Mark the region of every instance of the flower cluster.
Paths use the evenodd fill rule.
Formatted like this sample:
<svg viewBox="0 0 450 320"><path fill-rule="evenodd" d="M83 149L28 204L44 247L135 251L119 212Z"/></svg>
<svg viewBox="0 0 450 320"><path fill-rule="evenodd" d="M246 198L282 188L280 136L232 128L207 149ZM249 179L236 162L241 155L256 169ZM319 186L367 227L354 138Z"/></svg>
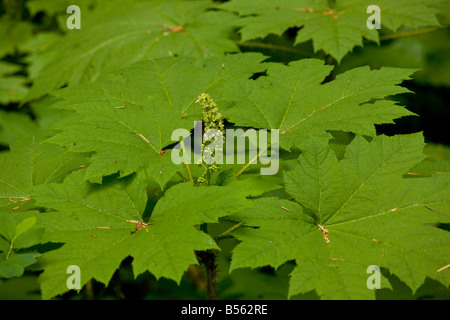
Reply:
<svg viewBox="0 0 450 320"><path fill-rule="evenodd" d="M217 106L213 99L206 93L202 93L198 98L196 102L201 104L203 111L203 119L205 127L205 131L212 129L217 129L223 132L224 128L222 121L222 116L219 111Z"/></svg>
<svg viewBox="0 0 450 320"><path fill-rule="evenodd" d="M202 93L198 98L196 102L201 104L203 111L203 121L206 134L210 129L209 136L205 136L205 140L202 145L202 165L206 168L202 175L202 176L197 179L200 184L208 184L210 174L219 170L221 168L216 164L212 164L206 165L205 158L214 156L215 150L222 151L221 147L211 148L211 144L219 139L224 139L224 128L222 116L219 111L217 106L213 99L206 93Z"/></svg>

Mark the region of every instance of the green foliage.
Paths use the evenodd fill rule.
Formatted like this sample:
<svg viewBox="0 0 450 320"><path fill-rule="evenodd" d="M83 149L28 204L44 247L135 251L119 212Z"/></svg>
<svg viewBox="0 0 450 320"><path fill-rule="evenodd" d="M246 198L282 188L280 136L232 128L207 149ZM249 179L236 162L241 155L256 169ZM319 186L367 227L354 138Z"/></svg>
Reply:
<svg viewBox="0 0 450 320"><path fill-rule="evenodd" d="M42 260L47 266L41 278L43 297L50 298L67 290L65 272L68 265L78 265L83 271L82 285L92 278L107 284L123 259L130 255L134 258L133 269L136 276L148 270L158 278L162 276L179 282L183 273L190 264L196 264L196 259L193 251L218 248L213 240L203 233L195 229L194 225L206 222L216 222L219 217L232 213L246 205L246 199L233 189L225 187L195 188L189 183L180 184L170 189L158 203L152 213L149 225L138 231L134 222L142 221L147 199L144 175L138 175L104 184L100 187L84 182L82 172L76 172L66 178L63 184L48 184L35 188L32 194L40 206L58 210L44 215L37 215L40 223L46 227L45 241L66 243L61 249L44 254ZM202 201L208 201L208 207L203 206Z"/></svg>
<svg viewBox="0 0 450 320"><path fill-rule="evenodd" d="M449 284L449 276L435 272L449 260L443 252L449 252L450 242L447 232L427 225L448 219L448 194L449 190L448 175L442 174L429 178L410 179L402 177L407 170L422 159L423 142L420 135L398 136L390 138L379 136L370 143L358 135L349 146L343 160L338 161L334 153L328 146L311 139L300 157L294 170L285 173L286 191L295 198L295 202L271 198L257 199L250 210L237 214L236 218L260 229L242 229L233 233L241 242L234 251L231 269L269 265L278 267L288 260L295 259L297 266L291 274L289 295L293 295L316 289L320 296L330 299L362 299L373 298L374 293L361 285L367 277L365 271L371 265L387 267L415 291L428 276Z"/></svg>
<svg viewBox="0 0 450 320"><path fill-rule="evenodd" d="M51 142L64 145L74 145L73 150L79 152L96 151L86 173L86 180L101 182L101 177L118 172L123 177L143 168L147 170L149 176L163 187L173 175L177 169L170 159L170 152L160 156L160 151L173 143L171 136L173 131L178 128L193 129L195 119L201 120L201 109L195 102L200 93L206 91L213 93L220 97L220 89L225 81L233 82L241 78L247 78L255 72L262 70L262 66L258 64L263 58L260 54L245 54L199 60L170 57L141 62L89 85L80 88L76 91L68 91L59 96L64 101L57 103L61 107L73 109L77 112L77 121L63 122L61 127L63 131L50 139Z"/></svg>
<svg viewBox="0 0 450 320"><path fill-rule="evenodd" d="M443 64L446 53L433 37L447 33L446 3L426 1L380 1L382 30L367 29L366 1L231 0L224 3L207 0L148 1L64 0L28 0L13 9L3 3L0 20L0 288L33 278L24 288L39 288L42 299L71 298L67 284L67 266L80 266L82 287L77 298L124 298L120 283L146 283L144 298L154 299L164 297L246 299L350 299L448 297L450 279L449 148L425 140L423 133L413 130L387 135L380 124L395 126L404 119L418 118L403 98L411 93L410 82L446 84L446 76L432 78L434 68ZM179 128L194 134L196 121L203 121L204 128L231 129L279 130L280 145L278 171L275 175L260 175L261 163L248 157L245 164L174 163L171 158L180 137L172 134ZM81 7L81 30L68 30L66 8L73 3ZM382 267L381 290L367 288L368 266ZM427 55L412 55L406 60L401 53L425 45ZM311 58L304 58L312 40ZM183 152L196 149L184 143ZM209 144L199 143L203 152ZM434 63L424 57L434 55Z"/></svg>
<svg viewBox="0 0 450 320"><path fill-rule="evenodd" d="M28 207L29 203L34 201L30 197L31 187L42 184L62 181L66 175L75 169L86 164L86 154L79 153L75 154L64 148L44 142L39 138L33 136L22 139L11 145L11 153L0 153L0 208L4 209L8 208L16 211L23 206Z"/></svg>
<svg viewBox="0 0 450 320"><path fill-rule="evenodd" d="M382 66L386 66L404 68L413 67L420 70L415 74L415 81L425 85L430 84L436 87L446 86L450 87L450 63L446 57L448 50L450 33L448 27L450 20L450 5L447 0L431 4L440 11L437 15L439 22L443 27L438 27L432 32L425 32L428 30L433 30L433 28L429 28L414 30L405 30L403 34L408 35L416 33L416 35L396 38L396 34L386 34L381 37L382 45L371 44L367 44L362 48L358 48L342 59L341 63L338 67L340 71L349 69L364 65L369 65L375 68Z"/></svg>
<svg viewBox="0 0 450 320"><path fill-rule="evenodd" d="M254 81L245 79L239 82L235 81L228 85L226 99L230 99L232 108L223 112L227 118L238 125L270 129L279 129L281 136L280 145L288 150L293 146L302 147L309 135L323 134L325 130L342 130L371 136L375 134L374 124L391 123L395 118L413 114L397 105L392 101L382 99L388 96L406 92L405 88L397 86L401 81L408 79L413 70L384 68L377 70L370 70L367 66L351 70L337 76L335 80L320 85L331 71L332 67L324 65L323 61L314 59L304 59L299 61L292 62L287 66L276 64L270 64L267 69L267 77L261 77Z"/></svg>
<svg viewBox="0 0 450 320"><path fill-rule="evenodd" d="M24 42L30 39L32 30L32 25L27 22L16 22L10 19L6 16L2 16L0 19L0 59L9 54L14 54L16 51L18 46Z"/></svg>
<svg viewBox="0 0 450 320"><path fill-rule="evenodd" d="M0 61L0 103L5 104L12 102L19 102L24 98L28 91L24 84L26 80L24 77L18 76L13 76L13 74L20 70L19 66L13 64Z"/></svg>
<svg viewBox="0 0 450 320"><path fill-rule="evenodd" d="M138 61L153 58L173 56L185 56L202 57L220 54L229 51L237 51L237 47L232 41L227 39L227 35L231 30L229 20L233 20L234 16L221 11L205 11L213 5L208 1L188 1L168 2L154 1L142 3L134 9L127 9L126 5L116 6L117 16L105 14L100 4L102 19L91 19L98 22L87 27L83 25L77 32L69 34L51 48L48 52L44 52L38 61L45 60L46 64L33 79L33 86L27 98L32 99L37 98L65 84L71 85L97 79L104 71L113 70Z"/></svg>
<svg viewBox="0 0 450 320"><path fill-rule="evenodd" d="M377 29L368 29L365 24L368 17L366 10L368 6L367 1L355 0L349 1L339 0L335 1L321 0L317 1L307 0L298 1L290 0L275 1L265 0L233 0L223 5L226 9L239 12L242 17L236 24L241 27L240 31L243 41L259 38L263 38L269 34L275 34L280 35L289 28L302 27L294 42L299 43L312 40L315 52L322 50L335 58L338 62L356 46L362 46L363 38L379 43L379 37ZM375 4L383 9L383 14L382 24L394 32L402 26L414 28L439 25L435 15L438 11L422 1L401 0L403 1L379 1Z"/></svg>
<svg viewBox="0 0 450 320"><path fill-rule="evenodd" d="M0 212L0 218L2 222L0 229L0 251L4 251L0 255L0 278L9 278L22 276L25 268L35 263L40 254L31 252L27 253L19 252L19 250L28 248L32 246L40 243L44 229L42 228L33 228L36 223L36 217L29 217L16 224L15 219L5 212Z"/></svg>

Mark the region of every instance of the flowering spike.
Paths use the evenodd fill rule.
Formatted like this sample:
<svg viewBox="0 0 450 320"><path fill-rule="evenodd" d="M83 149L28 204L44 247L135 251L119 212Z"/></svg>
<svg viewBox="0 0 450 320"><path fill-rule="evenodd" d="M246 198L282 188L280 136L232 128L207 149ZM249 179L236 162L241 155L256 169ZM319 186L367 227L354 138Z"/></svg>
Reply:
<svg viewBox="0 0 450 320"><path fill-rule="evenodd" d="M207 148L208 145L218 139L224 139L224 129L223 120L218 108L216 104L209 94L205 93L202 93L195 102L201 104L203 111L203 120L205 128L205 133L209 130L216 130L215 133L208 137L208 141L203 142L202 147L202 163L205 167L205 171L203 172L202 176L197 179L200 184L208 184L208 180L207 178L212 172L216 172L221 168L216 164L206 164L205 158L210 158L215 155L215 149Z"/></svg>

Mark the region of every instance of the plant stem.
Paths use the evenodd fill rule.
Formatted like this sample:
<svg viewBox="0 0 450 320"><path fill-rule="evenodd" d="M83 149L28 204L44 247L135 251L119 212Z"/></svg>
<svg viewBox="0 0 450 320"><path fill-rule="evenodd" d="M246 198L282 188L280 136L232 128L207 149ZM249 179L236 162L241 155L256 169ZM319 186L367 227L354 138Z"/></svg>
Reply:
<svg viewBox="0 0 450 320"><path fill-rule="evenodd" d="M205 265L207 273L207 300L217 300L216 279L217 268L216 261L216 250L212 250L208 252L208 258L205 262Z"/></svg>
<svg viewBox="0 0 450 320"><path fill-rule="evenodd" d="M91 279L86 283L85 288L86 298L89 300L93 300L95 299L94 295L93 286L93 280Z"/></svg>
<svg viewBox="0 0 450 320"><path fill-rule="evenodd" d="M389 40L406 37L414 36L429 33L434 32L438 30L442 30L444 28L438 27L432 27L428 28L410 31L398 33L390 34L383 36L380 37L380 41L384 41Z"/></svg>
<svg viewBox="0 0 450 320"><path fill-rule="evenodd" d="M199 289L203 291L207 291L207 286L204 280L203 275L200 269L197 265L190 265L188 268L188 272L191 278L194 283Z"/></svg>
<svg viewBox="0 0 450 320"><path fill-rule="evenodd" d="M231 232L237 229L242 226L243 223L241 222L239 222L228 229L216 237L215 238L216 241L226 238Z"/></svg>
<svg viewBox="0 0 450 320"><path fill-rule="evenodd" d="M6 260L8 260L12 251L13 247L14 238L10 243L10 247L8 252L6 256Z"/></svg>
<svg viewBox="0 0 450 320"><path fill-rule="evenodd" d="M201 264L203 264L206 270L206 282L207 300L217 300L216 280L217 272L216 255L218 250L214 249L212 250L200 251L196 253L198 259Z"/></svg>
<svg viewBox="0 0 450 320"><path fill-rule="evenodd" d="M192 173L191 172L190 167L188 163L185 163L186 168L189 178L189 180L193 183L191 184L195 185L195 183L193 179ZM183 139L180 143L184 154L185 154L186 150Z"/></svg>
<svg viewBox="0 0 450 320"><path fill-rule="evenodd" d="M177 174L185 181L189 181L189 179L186 179L181 172L177 171Z"/></svg>
<svg viewBox="0 0 450 320"><path fill-rule="evenodd" d="M207 171L207 184L210 185L211 175L211 173L209 169Z"/></svg>
<svg viewBox="0 0 450 320"><path fill-rule="evenodd" d="M240 176L248 167L256 161L260 154L260 150L257 155L251 160L240 170L235 175L236 178ZM270 144L268 144L266 150L264 151L267 151L270 146Z"/></svg>
<svg viewBox="0 0 450 320"><path fill-rule="evenodd" d="M207 267L207 300L217 300L216 281L216 277L217 267L215 263L215 255L209 263L210 267Z"/></svg>
<svg viewBox="0 0 450 320"><path fill-rule="evenodd" d="M206 282L207 300L217 300L216 282L217 268L216 261L216 256L217 250L213 249L213 250L202 251L197 253L200 262L205 266L206 272ZM207 223L205 223L200 225L200 229L207 234Z"/></svg>

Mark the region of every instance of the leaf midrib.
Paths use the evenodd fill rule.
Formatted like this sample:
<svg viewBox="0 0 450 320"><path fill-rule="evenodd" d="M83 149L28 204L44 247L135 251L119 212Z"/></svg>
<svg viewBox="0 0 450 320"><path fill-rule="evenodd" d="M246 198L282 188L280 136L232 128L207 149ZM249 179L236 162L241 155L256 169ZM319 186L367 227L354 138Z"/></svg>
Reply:
<svg viewBox="0 0 450 320"><path fill-rule="evenodd" d="M333 219L346 205L366 184L367 182L371 180L372 177L376 175L376 173L384 167L388 162L392 158L399 153L402 148L393 153L380 164L382 165L377 166L373 172L364 180L362 182L360 185L347 199L330 217L323 222L325 224L329 225L329 221Z"/></svg>

